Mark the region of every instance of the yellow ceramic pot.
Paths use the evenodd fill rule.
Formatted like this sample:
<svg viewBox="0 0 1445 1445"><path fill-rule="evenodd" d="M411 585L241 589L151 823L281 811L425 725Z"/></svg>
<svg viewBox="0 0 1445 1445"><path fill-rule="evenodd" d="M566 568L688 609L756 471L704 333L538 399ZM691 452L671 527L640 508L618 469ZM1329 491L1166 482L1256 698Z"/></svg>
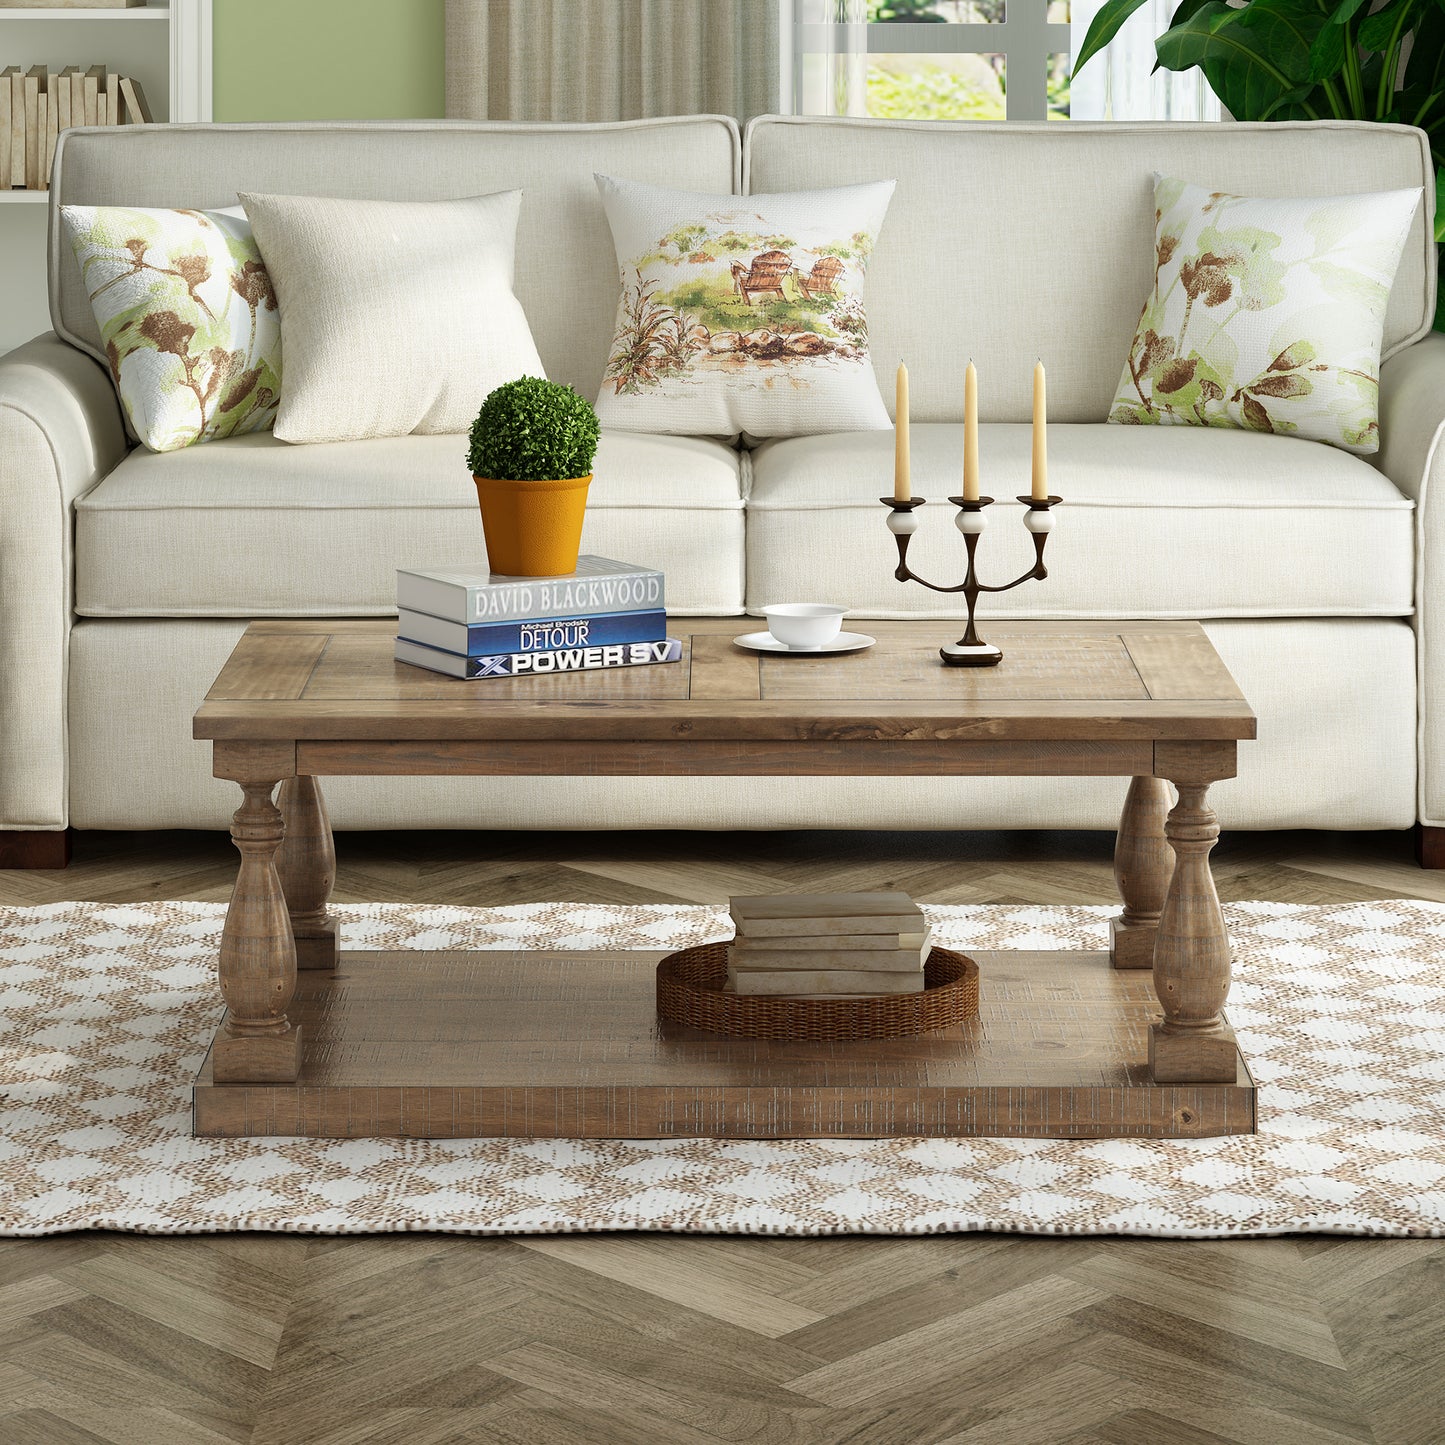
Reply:
<svg viewBox="0 0 1445 1445"><path fill-rule="evenodd" d="M576 569L591 474L578 478L550 480L509 480L474 476L480 503L490 571L515 576L550 576L570 574Z"/></svg>

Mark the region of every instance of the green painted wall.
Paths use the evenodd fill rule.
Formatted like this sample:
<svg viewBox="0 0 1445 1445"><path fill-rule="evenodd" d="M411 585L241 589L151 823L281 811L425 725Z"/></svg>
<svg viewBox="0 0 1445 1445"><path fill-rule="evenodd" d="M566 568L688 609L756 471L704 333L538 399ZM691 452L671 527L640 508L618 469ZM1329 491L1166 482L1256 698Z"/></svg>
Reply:
<svg viewBox="0 0 1445 1445"><path fill-rule="evenodd" d="M430 118L444 115L444 0L214 0L214 118L219 121Z"/></svg>

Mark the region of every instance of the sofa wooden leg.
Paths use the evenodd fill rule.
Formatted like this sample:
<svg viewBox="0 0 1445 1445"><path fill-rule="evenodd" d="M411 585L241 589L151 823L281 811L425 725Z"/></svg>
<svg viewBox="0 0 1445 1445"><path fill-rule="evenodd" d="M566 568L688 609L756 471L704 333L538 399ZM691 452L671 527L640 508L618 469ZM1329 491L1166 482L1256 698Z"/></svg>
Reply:
<svg viewBox="0 0 1445 1445"><path fill-rule="evenodd" d="M1417 826L1416 846L1419 866L1424 869L1445 869L1445 827L1422 825Z"/></svg>
<svg viewBox="0 0 1445 1445"><path fill-rule="evenodd" d="M68 866L71 856L71 829L51 831L31 830L0 831L0 869L63 869Z"/></svg>

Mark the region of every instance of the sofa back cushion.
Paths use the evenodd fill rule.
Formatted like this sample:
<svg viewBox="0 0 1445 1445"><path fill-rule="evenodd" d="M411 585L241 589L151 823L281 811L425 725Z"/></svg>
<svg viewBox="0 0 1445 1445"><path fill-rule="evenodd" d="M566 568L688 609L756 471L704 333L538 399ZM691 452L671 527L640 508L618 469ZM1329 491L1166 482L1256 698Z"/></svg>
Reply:
<svg viewBox="0 0 1445 1445"><path fill-rule="evenodd" d="M702 117L606 124L541 126L459 122L178 126L67 133L58 145L51 204L214 209L236 204L238 190L369 199L450 199L519 188L524 192L517 234L515 284L548 376L595 397L602 380L619 288L613 243L593 178L595 171L686 189L727 193L737 189L740 163L739 132L729 118ZM50 239L50 305L55 328L66 339L103 359L102 343L73 254L54 224Z"/></svg>
<svg viewBox="0 0 1445 1445"><path fill-rule="evenodd" d="M1105 418L1154 272L1154 172L1242 196L1316 196L1425 187L1428 199L1415 215L1389 302L1384 339L1385 356L1427 332L1434 314L1435 271L1428 212L1435 179L1423 133L1404 127L1351 122L1236 124L1053 123L1046 126L762 117L748 127L744 188L761 193L897 178L888 224L868 270L870 346L880 381L890 380L900 359L910 365L912 416L919 421L962 421L963 369L971 356L980 371L980 413L985 421L1021 422L1030 419L1033 361L1041 355L1048 367L1050 420L1101 423Z"/></svg>

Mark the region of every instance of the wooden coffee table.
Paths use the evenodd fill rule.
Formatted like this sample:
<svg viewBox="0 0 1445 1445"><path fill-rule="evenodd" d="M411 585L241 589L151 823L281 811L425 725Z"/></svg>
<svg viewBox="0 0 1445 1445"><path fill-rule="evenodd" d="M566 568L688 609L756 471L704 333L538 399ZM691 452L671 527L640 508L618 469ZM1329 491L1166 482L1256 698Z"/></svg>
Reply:
<svg viewBox="0 0 1445 1445"><path fill-rule="evenodd" d="M840 657L759 656L732 645L753 620L678 620L681 663L585 674L459 682L393 662L394 622L255 622L246 631L194 719L194 737L213 741L213 773L242 787L231 833L242 859L220 946L219 981L228 1010L194 1088L195 1132L204 1134L596 1136L1203 1135L1253 1131L1255 1089L1223 1014L1230 981L1230 946L1208 863L1219 830L1207 788L1235 774L1237 741L1255 737L1255 717L1200 626L1188 622L991 624L1006 660L987 671L943 668L936 653L946 622L869 623L876 647ZM730 1039L660 1026L651 1008L655 954L340 953L328 906L335 856L318 778L349 775L786 776L1106 775L1129 779L1114 858L1124 909L1112 922L1110 953L979 953L983 1002L977 1023L908 1041L794 1045Z"/></svg>

